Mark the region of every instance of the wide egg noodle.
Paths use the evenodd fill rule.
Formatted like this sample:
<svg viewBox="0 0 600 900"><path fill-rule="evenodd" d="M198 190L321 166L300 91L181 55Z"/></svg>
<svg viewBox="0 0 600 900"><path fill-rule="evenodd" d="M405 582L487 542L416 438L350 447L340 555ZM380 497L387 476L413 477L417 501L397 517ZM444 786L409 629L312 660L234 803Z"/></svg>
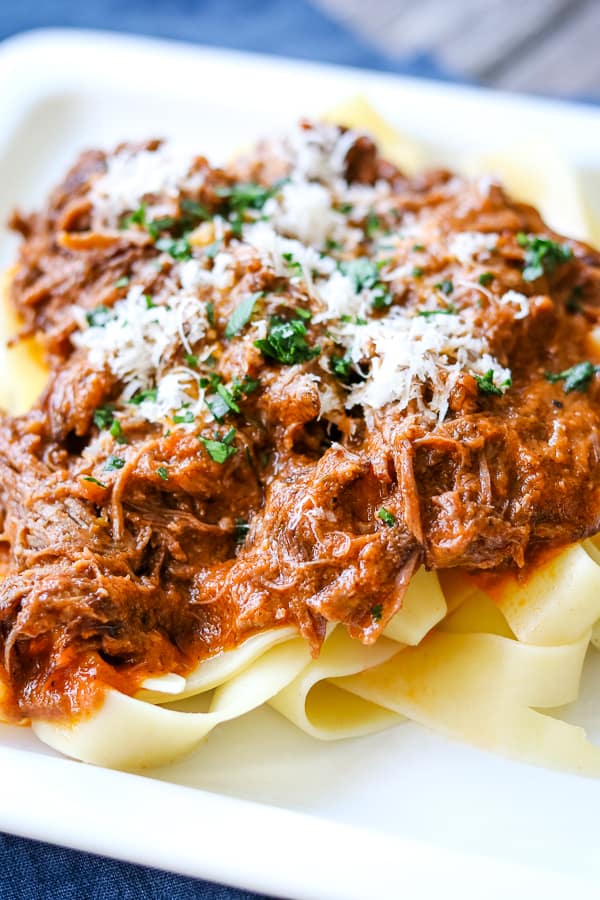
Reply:
<svg viewBox="0 0 600 900"><path fill-rule="evenodd" d="M30 408L43 391L48 377L48 369L43 360L42 351L35 338L31 337L21 341L13 347L6 346L9 339L18 332L21 323L10 305L8 294L10 282L16 270L15 266L0 274L0 369L2 376L0 383L0 408L14 415L22 414Z"/></svg>
<svg viewBox="0 0 600 900"><path fill-rule="evenodd" d="M106 691L105 699L98 710L73 722L34 720L31 727L41 740L58 751L77 759L107 767L130 770L164 765L193 750L216 725L244 714L261 705L296 677L311 659L307 642L297 637L286 642L277 644L263 654L249 666L242 666L242 670L234 675L227 671L227 680L214 691L207 712L183 712L139 700L112 689Z"/></svg>
<svg viewBox="0 0 600 900"><path fill-rule="evenodd" d="M560 553L524 584L507 582L494 603L471 578L459 572L416 573L402 609L385 629L385 637L371 647L362 647L338 627L329 634L319 659L311 660L306 643L287 629L256 636L238 648L201 663L186 679L170 674L149 679L136 699L110 689L100 709L72 724L35 721L32 726L42 740L64 753L97 764L126 768L161 765L193 749L216 725L268 702L311 735L327 739L365 733L391 724L404 716L466 742L534 763L600 775L600 750L587 741L583 730L538 711L567 704L577 697L583 661L589 643L591 627L599 616L600 577L595 546L587 542ZM509 153L477 160L476 170L497 170L517 197L540 207L553 225L590 241L594 226L581 200L575 176L562 160L553 157L548 177L540 175L539 152L533 169L520 146L518 159ZM425 153L416 143L397 134L364 100L357 99L332 112L327 118L372 133L387 156L410 173L424 165ZM0 401L11 413L26 409L39 393L47 374L32 343L11 353L10 379L5 379ZM14 320L1 322L3 336L15 328ZM203 712L182 712L194 703L196 696Z"/></svg>

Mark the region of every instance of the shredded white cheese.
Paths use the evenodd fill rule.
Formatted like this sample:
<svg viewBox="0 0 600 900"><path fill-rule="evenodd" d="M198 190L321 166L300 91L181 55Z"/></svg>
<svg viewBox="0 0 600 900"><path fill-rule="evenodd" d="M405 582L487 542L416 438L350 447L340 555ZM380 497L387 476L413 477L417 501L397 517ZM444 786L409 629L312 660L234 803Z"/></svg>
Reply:
<svg viewBox="0 0 600 900"><path fill-rule="evenodd" d="M128 400L137 392L154 386L157 373L161 373L168 360L178 346L183 346L189 353L194 344L200 341L206 332L208 323L205 303L192 293L182 289L169 296L167 304L154 306L141 285L133 285L124 300L118 302L107 315L101 317L101 322L75 334L73 338L75 345L88 348L91 365L99 369L106 367L125 385L123 399Z"/></svg>
<svg viewBox="0 0 600 900"><path fill-rule="evenodd" d="M448 247L450 254L463 264L468 264L478 259L485 259L489 258L490 252L495 249L500 235L494 233L462 232L453 236Z"/></svg>
<svg viewBox="0 0 600 900"><path fill-rule="evenodd" d="M92 366L108 367L122 383L124 403L141 390L154 389L154 393L136 407L137 415L156 423L174 416L210 417L198 373L176 363L178 352L201 353L208 328L206 296L232 288L248 257L259 257L263 265L306 290L316 309L312 321L324 324L362 380L346 388L315 375L306 376L318 384L322 415L332 415L357 404L376 410L390 403L442 420L447 413L450 394L461 372L493 379L493 384L503 392L510 383L510 372L491 355L489 343L476 325L472 311L440 306L440 294L431 288L421 293L421 316L415 306L394 306L374 313L374 303L392 283L415 276L412 261L378 267L376 281L357 287L357 280L339 267L330 247L341 248L348 259L364 237L363 222L368 215L392 202L392 188L385 180L372 185L348 185L344 177L347 154L359 135L323 124L313 128L295 128L274 146L289 168L289 176L261 210L247 209L240 234L209 263L196 256L173 265L158 306L147 303L144 288L136 283L105 317L86 328L83 319L74 343L87 348ZM90 193L96 217L112 226L120 222L123 214L148 201L148 218L158 214L166 201L176 205L181 192L203 176L190 174L190 161L163 145L157 152L125 150L109 159L107 173L96 180ZM464 232L449 236L446 253L467 267L490 256L500 237L495 233ZM381 236L381 251L406 252L405 240L421 239L423 224L409 211L394 234ZM529 298L513 290L498 298L475 281L456 279L455 289L475 288L490 300L512 309L516 320L529 315ZM250 324L244 339L266 338L270 324L263 318ZM225 239L230 226L220 215L213 219L214 239ZM457 179L445 186L449 194L464 183ZM329 361L322 355L317 365L329 373ZM447 239L438 234L435 239L442 248Z"/></svg>

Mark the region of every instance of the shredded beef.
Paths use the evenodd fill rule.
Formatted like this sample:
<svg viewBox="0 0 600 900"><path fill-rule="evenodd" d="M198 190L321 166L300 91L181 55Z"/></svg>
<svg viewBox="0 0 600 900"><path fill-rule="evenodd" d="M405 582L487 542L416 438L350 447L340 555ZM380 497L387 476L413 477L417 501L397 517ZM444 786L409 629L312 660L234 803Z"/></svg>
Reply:
<svg viewBox="0 0 600 900"><path fill-rule="evenodd" d="M35 333L45 345L51 370L45 394L28 414L0 422L0 474L3 533L0 629L5 677L19 715L76 712L87 702L80 686L93 676L133 692L146 674L189 671L198 659L235 645L259 629L295 624L317 653L328 622L343 622L354 638L373 642L399 607L415 568L519 569L543 549L575 541L600 529L600 382L596 374L570 392L546 377L594 357L589 343L600 311L600 256L589 247L570 241L573 256L532 282L522 280L524 253L516 234L542 233L557 241L534 209L511 201L497 185L483 193L442 171L408 178L377 156L373 142L360 138L347 154L346 180L367 185L386 178L393 187L393 204L380 213L381 227L395 228L407 216L419 216L423 246L430 233L499 233L490 289L496 297L512 289L528 296L530 313L520 320L498 305L484 303L477 283L466 300L477 309L497 359L512 370L512 387L503 393L483 392L470 374L457 380L444 421L436 422L390 404L375 410L352 409L332 416L321 412L320 388L342 395L344 388L317 356L287 365L266 356L253 344L223 337L233 310L248 292L260 293L265 318L299 306L317 312L300 284L275 274L256 258L238 260L234 287L213 298L214 372L228 382L240 371L260 384L226 414L236 430L234 452L224 461L215 460L195 433L169 429L122 414L121 433L99 425L96 412L115 404L123 387L108 370L92 365L85 349L74 347L75 305L84 312L114 305L123 295L118 279L141 280L159 304L174 260L153 268L157 253L152 237L142 229L92 229L89 190L107 163L103 152L85 153L40 212L27 216L16 212L11 223L24 237L10 299L24 320L24 333ZM241 180L271 185L285 174L285 165L264 147L224 172L197 161L205 180L188 197L213 214L223 210L227 188ZM465 278L461 263L430 253L422 256L429 282ZM394 295L394 305L418 306L419 273ZM314 320L306 325L308 344L327 348L327 328ZM201 431L204 441L214 440L215 426Z"/></svg>

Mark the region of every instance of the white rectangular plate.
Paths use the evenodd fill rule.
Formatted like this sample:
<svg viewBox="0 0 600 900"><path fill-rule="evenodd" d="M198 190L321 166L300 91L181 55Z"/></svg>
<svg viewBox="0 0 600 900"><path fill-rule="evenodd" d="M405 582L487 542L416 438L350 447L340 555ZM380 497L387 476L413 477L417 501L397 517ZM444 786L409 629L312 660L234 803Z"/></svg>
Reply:
<svg viewBox="0 0 600 900"><path fill-rule="evenodd" d="M0 801L0 829L291 898L449 898L564 897L570 889L588 893L600 876L600 855L597 842L600 783L508 762L446 741L410 724L357 740L324 745L305 736L267 708L218 729L192 758L142 777L99 769L62 759L40 745L29 731L0 726L0 764L4 775ZM16 38L0 46L0 221L5 219L13 205L40 206L45 193L81 148L152 136L175 137L218 161L262 133L277 130L301 115L313 115L357 93L365 95L394 125L426 142L433 156L450 164L467 149L483 151L519 138L541 135L561 151L579 171L591 201L600 211L600 111L590 108L365 72L96 33L47 31ZM593 731L598 721L592 683L600 684L600 666L590 661L589 692L578 708ZM0 267L12 260L16 241L4 233L0 238Z"/></svg>

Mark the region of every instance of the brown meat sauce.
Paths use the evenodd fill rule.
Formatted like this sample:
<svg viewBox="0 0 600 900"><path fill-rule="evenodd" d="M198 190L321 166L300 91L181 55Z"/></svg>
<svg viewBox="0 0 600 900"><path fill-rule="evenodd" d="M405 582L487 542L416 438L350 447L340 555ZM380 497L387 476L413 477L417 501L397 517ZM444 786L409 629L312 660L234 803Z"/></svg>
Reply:
<svg viewBox="0 0 600 900"><path fill-rule="evenodd" d="M89 187L106 166L104 153L86 152L51 196L46 210L26 217L16 212L11 223L24 237L11 297L28 333L37 333L45 344L51 373L45 394L28 414L0 422L0 473L3 538L0 626L4 670L15 717L77 714L98 699L106 683L133 694L145 675L189 671L198 661L269 627L296 625L317 654L328 621L343 622L355 638L372 643L401 604L406 586L417 567L502 571L521 568L542 551L584 538L600 529L600 377L594 373L572 391L545 378L584 361L596 362L592 336L600 313L600 256L587 246L570 240L572 256L535 280L523 280L524 252L517 233L540 234L558 241L533 208L511 201L497 184L484 191L441 170L407 178L376 155L373 145L362 137L346 155L346 179L369 185L382 178L393 186L393 203L379 212L380 228L399 228L407 214L418 217L423 235L416 276L393 291L393 303L418 310L425 288L443 281L469 281L459 301L476 309L496 358L512 371L512 386L502 395L482 392L473 376L465 373L453 390L448 414L440 424L391 404L377 410L352 409L332 420L320 415L319 396L311 372L338 394L344 387L313 358L290 366L267 358L252 343L223 335L232 312L247 293L261 291L264 315L285 315L290 308L316 309L304 286L276 275L255 258L239 262L233 289L210 295L215 308L210 337L217 348L214 371L226 381L240 373L259 382L218 434L235 427L234 452L223 463L212 459L197 435L121 417L122 436L98 428L93 413L118 398L122 388L108 370L97 372L70 339L76 326L71 307L112 307L125 293L114 284L141 276L158 304L171 261L154 268L157 252L152 236L142 229L91 231ZM285 174L285 166L260 146L255 155L220 171L199 157L194 164L205 176L191 199L211 212L223 211L224 188L244 180L269 185ZM487 261L466 275L460 262L441 251L438 237L460 231L495 232L501 237ZM521 319L488 298L516 290L529 297L529 315ZM308 342L331 352L326 326L308 322ZM105 469L111 453L127 460L118 471ZM359 253L370 253L367 225ZM382 507L393 517L391 525L378 515ZM482 292L477 276L491 271ZM215 428L205 428L200 435L211 440Z"/></svg>

